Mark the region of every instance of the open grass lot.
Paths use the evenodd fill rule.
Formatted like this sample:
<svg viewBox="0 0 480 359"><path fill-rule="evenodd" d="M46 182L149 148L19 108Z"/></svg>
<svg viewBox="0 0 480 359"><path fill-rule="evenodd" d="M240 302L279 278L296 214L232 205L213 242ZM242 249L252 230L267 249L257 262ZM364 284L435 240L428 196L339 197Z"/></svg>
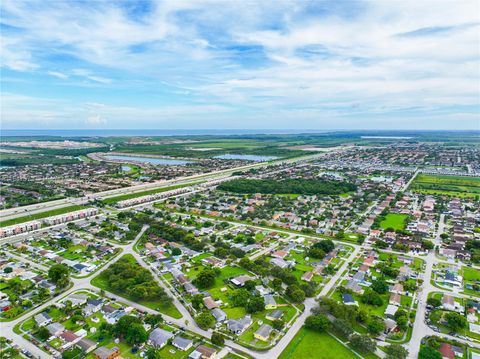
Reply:
<svg viewBox="0 0 480 359"><path fill-rule="evenodd" d="M0 227L3 227L17 224L49 217L58 215L79 210L87 207L79 205L73 205L56 209L39 213L33 214L12 219L8 220L0 221Z"/></svg>
<svg viewBox="0 0 480 359"><path fill-rule="evenodd" d="M480 281L480 271L479 271L476 269L468 267L464 267L463 270L463 275L465 280L470 281Z"/></svg>
<svg viewBox="0 0 480 359"><path fill-rule="evenodd" d="M408 216L409 215L393 213L388 213L385 218L380 224L381 228L385 229L390 228L392 228L396 230L404 230L406 227L406 223Z"/></svg>
<svg viewBox="0 0 480 359"><path fill-rule="evenodd" d="M464 286L463 291L466 294L477 296L480 296L480 291L476 290L479 288L475 285L480 282L480 271L477 270L473 268L467 267L463 267Z"/></svg>
<svg viewBox="0 0 480 359"><path fill-rule="evenodd" d="M417 192L428 194L432 194L447 195L461 197L473 197L480 196L480 177L449 176L447 175L438 175L418 174L412 184L411 189Z"/></svg>
<svg viewBox="0 0 480 359"><path fill-rule="evenodd" d="M333 337L326 333L319 333L303 328L296 334L296 335L281 354L278 359L321 359L340 358L345 359L358 357L354 353L344 346Z"/></svg>
<svg viewBox="0 0 480 359"><path fill-rule="evenodd" d="M103 204L104 203L109 205L117 203L117 202L134 198L150 195L176 189L194 185L204 181L198 181L196 182L166 187L158 188L150 190L132 193L129 193L124 195L107 198L103 200Z"/></svg>

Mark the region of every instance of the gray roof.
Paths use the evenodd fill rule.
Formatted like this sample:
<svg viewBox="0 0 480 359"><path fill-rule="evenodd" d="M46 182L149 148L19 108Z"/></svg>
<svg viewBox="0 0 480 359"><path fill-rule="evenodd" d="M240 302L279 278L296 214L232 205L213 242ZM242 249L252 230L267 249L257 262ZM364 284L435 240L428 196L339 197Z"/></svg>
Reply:
<svg viewBox="0 0 480 359"><path fill-rule="evenodd" d="M269 337L270 334L273 328L269 325L267 324L263 324L255 333L260 335L264 337Z"/></svg>
<svg viewBox="0 0 480 359"><path fill-rule="evenodd" d="M172 340L172 344L177 347L185 350L187 348L192 344L193 344L193 341L182 337L181 336L177 336Z"/></svg>
<svg viewBox="0 0 480 359"><path fill-rule="evenodd" d="M40 325L45 322L51 320L51 318L46 312L42 312L38 314L34 316L34 318L37 323L38 324Z"/></svg>
<svg viewBox="0 0 480 359"><path fill-rule="evenodd" d="M273 296L274 295L268 294L267 295L263 295L265 296L263 297L265 302L265 305L275 305L277 304Z"/></svg>
<svg viewBox="0 0 480 359"><path fill-rule="evenodd" d="M236 332L240 331L241 332L252 324L252 320L250 316L246 316L240 319L231 319L227 321L227 326L230 331Z"/></svg>
<svg viewBox="0 0 480 359"><path fill-rule="evenodd" d="M168 331L164 330L160 328L156 328L150 333L149 340L150 341L156 345L162 345L168 341L168 340L174 336L174 334Z"/></svg>
<svg viewBox="0 0 480 359"><path fill-rule="evenodd" d="M221 321L226 319L226 313L222 310L218 308L213 308L211 312L213 316L214 316L217 321Z"/></svg>
<svg viewBox="0 0 480 359"><path fill-rule="evenodd" d="M55 334L53 333L59 332L65 330L65 327L61 324L56 322L48 325L47 328L50 334Z"/></svg>
<svg viewBox="0 0 480 359"><path fill-rule="evenodd" d="M76 344L80 349L84 351L88 351L91 348L96 346L96 342L86 338L81 338Z"/></svg>
<svg viewBox="0 0 480 359"><path fill-rule="evenodd" d="M275 310L271 312L266 315L270 318L279 319L283 316L283 312L280 310Z"/></svg>
<svg viewBox="0 0 480 359"><path fill-rule="evenodd" d="M107 359L109 356L119 350L116 347L109 349L103 346L98 348L93 353L101 359Z"/></svg>

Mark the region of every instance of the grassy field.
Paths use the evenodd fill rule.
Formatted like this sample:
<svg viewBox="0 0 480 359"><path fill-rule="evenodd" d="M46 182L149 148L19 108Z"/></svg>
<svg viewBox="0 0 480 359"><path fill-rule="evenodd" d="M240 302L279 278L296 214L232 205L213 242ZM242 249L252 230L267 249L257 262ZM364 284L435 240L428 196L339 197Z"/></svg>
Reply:
<svg viewBox="0 0 480 359"><path fill-rule="evenodd" d="M418 174L412 184L411 189L417 192L428 194L434 194L464 197L473 197L480 196L480 177L472 177L454 176L440 175Z"/></svg>
<svg viewBox="0 0 480 359"><path fill-rule="evenodd" d="M465 267L464 266L463 271L464 280L471 281L480 281L480 271L479 271L473 268Z"/></svg>
<svg viewBox="0 0 480 359"><path fill-rule="evenodd" d="M123 195L107 198L103 200L104 203L109 205L117 203L117 202L134 198L150 195L176 189L194 185L204 182L202 181L198 181L190 183L172 186L153 189L139 192L131 193Z"/></svg>
<svg viewBox="0 0 480 359"><path fill-rule="evenodd" d="M390 228L392 228L396 230L404 230L406 226L406 221L408 217L409 216L404 214L388 213L385 218L380 224L381 228L385 229Z"/></svg>
<svg viewBox="0 0 480 359"><path fill-rule="evenodd" d="M319 333L303 328L295 335L295 336L278 358L281 359L321 359L340 358L345 359L354 358L358 357L354 353L344 346L333 337L326 333Z"/></svg>
<svg viewBox="0 0 480 359"><path fill-rule="evenodd" d="M25 216L19 217L12 219L0 221L0 227L3 227L21 223L58 215L79 210L87 207L79 205L73 205L56 209Z"/></svg>

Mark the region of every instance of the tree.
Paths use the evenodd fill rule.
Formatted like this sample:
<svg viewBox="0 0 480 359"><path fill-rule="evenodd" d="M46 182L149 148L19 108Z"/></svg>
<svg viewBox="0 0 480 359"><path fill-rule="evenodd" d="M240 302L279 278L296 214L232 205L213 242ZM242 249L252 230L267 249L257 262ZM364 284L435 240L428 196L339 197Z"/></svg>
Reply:
<svg viewBox="0 0 480 359"><path fill-rule="evenodd" d="M255 313L263 311L265 308L265 302L263 297L259 296L253 296L248 302L245 308L248 313Z"/></svg>
<svg viewBox="0 0 480 359"><path fill-rule="evenodd" d="M315 314L317 315L312 315L308 317L305 321L305 327L316 331L325 331L329 329L331 325L331 324L327 316L322 314Z"/></svg>
<svg viewBox="0 0 480 359"><path fill-rule="evenodd" d="M36 336L42 341L43 341L47 340L50 336L50 334L48 330L45 326L39 327L36 333Z"/></svg>
<svg viewBox="0 0 480 359"><path fill-rule="evenodd" d="M249 280L244 283L244 288L248 291L252 291L254 290L256 286L256 282L253 280Z"/></svg>
<svg viewBox="0 0 480 359"><path fill-rule="evenodd" d="M73 349L69 349L62 352L62 359L79 359L83 357L84 356L82 350L81 350L78 348L71 348Z"/></svg>
<svg viewBox="0 0 480 359"><path fill-rule="evenodd" d="M407 350L402 346L398 344L392 344L388 346L387 345L386 350L387 354L386 359L406 359L408 355L408 350Z"/></svg>
<svg viewBox="0 0 480 359"><path fill-rule="evenodd" d="M237 307L245 307L249 301L251 296L251 295L247 290L242 288L243 289L238 289L233 291L230 298L232 303L232 306Z"/></svg>
<svg viewBox="0 0 480 359"><path fill-rule="evenodd" d="M323 240L314 244L313 247L316 248L323 250L325 253L329 253L331 251L335 248L335 246L332 240Z"/></svg>
<svg viewBox="0 0 480 359"><path fill-rule="evenodd" d="M379 294L377 292L370 290L368 290L362 295L361 300L364 303L376 306L381 306L383 303L383 301Z"/></svg>
<svg viewBox="0 0 480 359"><path fill-rule="evenodd" d="M353 332L352 326L349 321L342 319L335 319L332 324L332 328L336 333L345 338L348 338Z"/></svg>
<svg viewBox="0 0 480 359"><path fill-rule="evenodd" d="M113 329L114 334L118 336L125 337L127 334L128 330L132 325L136 324L140 324L142 323L140 318L135 316L130 315L126 315L122 317L121 317L114 326Z"/></svg>
<svg viewBox="0 0 480 359"><path fill-rule="evenodd" d="M271 282L273 289L278 292L281 290L282 286L282 280L278 278L274 278Z"/></svg>
<svg viewBox="0 0 480 359"><path fill-rule="evenodd" d="M192 297L192 301L191 301L193 308L197 309L197 310L201 308L201 306L203 303L203 295L199 294L197 294Z"/></svg>
<svg viewBox="0 0 480 359"><path fill-rule="evenodd" d="M454 312L450 312L445 315L446 323L447 327L453 331L456 332L467 327L467 321L465 317L464 316Z"/></svg>
<svg viewBox="0 0 480 359"><path fill-rule="evenodd" d="M153 328L164 321L162 315L160 314L147 314L144 319L144 321L145 323L151 325Z"/></svg>
<svg viewBox="0 0 480 359"><path fill-rule="evenodd" d="M443 357L441 353L433 348L426 346L422 346L420 349L418 359L442 359Z"/></svg>
<svg viewBox="0 0 480 359"><path fill-rule="evenodd" d="M195 281L198 287L203 288L208 288L213 286L215 282L216 272L212 269L207 268L207 269L202 270L196 278Z"/></svg>
<svg viewBox="0 0 480 359"><path fill-rule="evenodd" d="M434 248L434 243L431 241L427 240L423 240L422 243L423 248L428 249L426 250L430 250Z"/></svg>
<svg viewBox="0 0 480 359"><path fill-rule="evenodd" d="M431 297L427 299L427 304L432 306L432 307L436 308L441 306L441 302L440 299L432 297Z"/></svg>
<svg viewBox="0 0 480 359"><path fill-rule="evenodd" d="M198 315L195 319L195 320L199 327L205 330L209 328L214 326L215 322L215 318L213 316L210 312L202 312L202 313Z"/></svg>
<svg viewBox="0 0 480 359"><path fill-rule="evenodd" d="M172 257L173 256L178 256L182 254L182 252L179 248L175 247L174 246L171 250Z"/></svg>
<svg viewBox="0 0 480 359"><path fill-rule="evenodd" d="M272 322L272 327L277 330L279 331L282 330L285 324L282 320L278 319Z"/></svg>
<svg viewBox="0 0 480 359"><path fill-rule="evenodd" d="M135 345L141 344L147 341L148 337L148 333L142 325L138 323L133 323L127 330L125 337L125 340L128 344Z"/></svg>
<svg viewBox="0 0 480 359"><path fill-rule="evenodd" d="M350 338L350 343L354 349L355 349L363 353L373 353L376 349L376 342L365 335L353 334Z"/></svg>
<svg viewBox="0 0 480 359"><path fill-rule="evenodd" d="M217 332L213 332L211 336L211 340L212 344L219 346L223 346L225 341L225 339L223 335L221 333Z"/></svg>
<svg viewBox="0 0 480 359"><path fill-rule="evenodd" d="M368 330L371 334L376 335L380 334L385 328L383 321L377 318L373 318L368 322L367 327Z"/></svg>
<svg viewBox="0 0 480 359"><path fill-rule="evenodd" d="M396 322L399 327L403 330L405 330L407 328L408 320L406 316L401 316L397 318L396 317Z"/></svg>
<svg viewBox="0 0 480 359"><path fill-rule="evenodd" d="M145 358L148 359L162 359L162 357L159 351L154 348L150 347L150 349L149 347L145 353Z"/></svg>
<svg viewBox="0 0 480 359"><path fill-rule="evenodd" d="M308 251L308 256L314 258L319 259L323 259L326 255L324 251L322 249L313 247Z"/></svg>
<svg viewBox="0 0 480 359"><path fill-rule="evenodd" d="M67 286L69 282L69 270L67 266L62 264L58 264L51 266L48 272L48 278L57 286L61 288L63 288Z"/></svg>
<svg viewBox="0 0 480 359"><path fill-rule="evenodd" d="M374 291L380 294L384 294L388 291L389 287L387 283L384 279L380 278L381 279L374 280L371 285L370 288Z"/></svg>
<svg viewBox="0 0 480 359"><path fill-rule="evenodd" d="M290 285L292 286L287 287L286 292L287 297L293 302L296 303L300 303L304 301L305 299L305 294L301 288L299 286L295 285Z"/></svg>

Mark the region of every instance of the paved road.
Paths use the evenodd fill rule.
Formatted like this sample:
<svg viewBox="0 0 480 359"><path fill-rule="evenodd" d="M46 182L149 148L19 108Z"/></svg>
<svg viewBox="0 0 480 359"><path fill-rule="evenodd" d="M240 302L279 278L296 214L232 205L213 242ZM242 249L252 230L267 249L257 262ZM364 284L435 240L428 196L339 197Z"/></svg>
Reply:
<svg viewBox="0 0 480 359"><path fill-rule="evenodd" d="M420 348L421 340L426 336L434 335L446 337L450 339L456 340L472 347L480 348L480 345L471 341L461 339L445 334L435 333L424 321L426 312L427 299L430 292L442 292L452 294L453 291L443 290L432 285L430 281L432 277L433 267L436 264L442 262L435 257L435 252L432 250L427 256L422 258L426 261L426 267L424 272L422 289L418 296L419 300L413 330L412 337L409 343L405 345L409 351L409 358L416 359ZM437 245L441 245L441 235L445 230L445 216L442 214L439 221L439 225L437 233L433 242ZM460 293L455 293L456 296L468 298L469 297Z"/></svg>
<svg viewBox="0 0 480 359"><path fill-rule="evenodd" d="M158 188L181 184L187 184L190 182L203 179L212 179L223 176L229 175L236 171L282 164L314 159L320 157L325 156L325 152L302 157L268 162L255 163L228 169L215 171L189 176L181 177L171 180L162 180L144 184L110 190L87 195L83 197L75 198L68 198L25 206L1 210L0 215L0 220L10 219L38 213L57 208L60 208L75 204L85 203L92 199L98 199L111 197L131 193L143 191L149 189Z"/></svg>

